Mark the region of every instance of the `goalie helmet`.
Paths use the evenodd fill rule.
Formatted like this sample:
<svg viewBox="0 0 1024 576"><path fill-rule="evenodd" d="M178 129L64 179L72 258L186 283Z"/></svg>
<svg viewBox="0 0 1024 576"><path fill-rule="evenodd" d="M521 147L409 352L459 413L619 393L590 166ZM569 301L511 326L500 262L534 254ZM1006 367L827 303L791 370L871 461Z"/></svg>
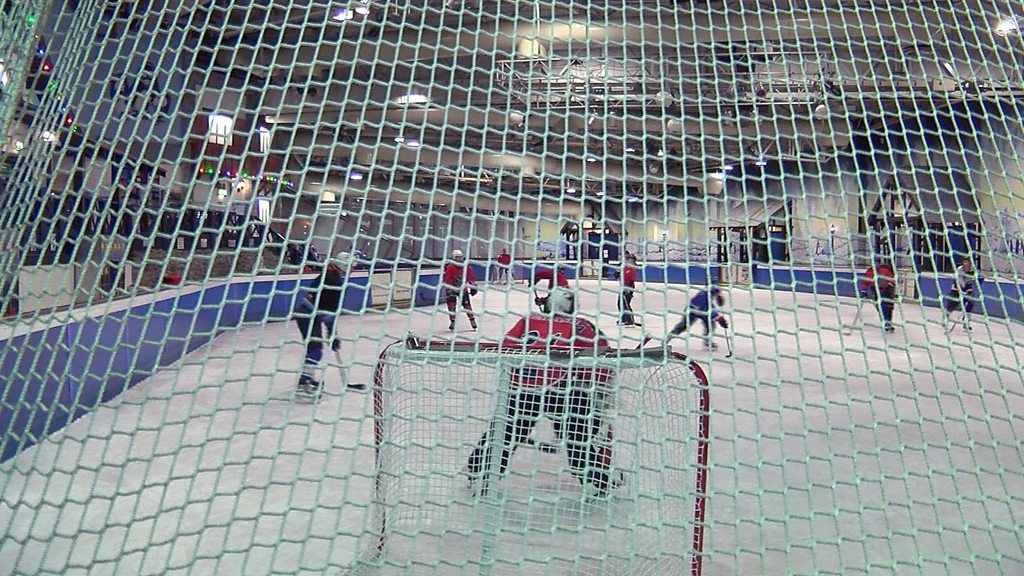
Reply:
<svg viewBox="0 0 1024 576"><path fill-rule="evenodd" d="M334 257L333 263L337 266L342 269L347 269L355 263L355 257L351 254L347 252L340 252Z"/></svg>
<svg viewBox="0 0 1024 576"><path fill-rule="evenodd" d="M554 288L548 295L544 302L544 311L549 314L573 314L575 311L575 296L571 291L564 288Z"/></svg>

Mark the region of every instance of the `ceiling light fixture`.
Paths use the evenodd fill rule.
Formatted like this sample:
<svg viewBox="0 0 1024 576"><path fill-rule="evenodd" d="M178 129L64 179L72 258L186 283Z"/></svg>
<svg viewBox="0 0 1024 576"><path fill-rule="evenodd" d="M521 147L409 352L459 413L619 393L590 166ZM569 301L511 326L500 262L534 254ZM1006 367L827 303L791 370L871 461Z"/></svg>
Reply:
<svg viewBox="0 0 1024 576"><path fill-rule="evenodd" d="M995 27L994 31L998 36L1005 37L1017 32L1020 28L1020 21L1017 16L1010 16L1000 21Z"/></svg>
<svg viewBox="0 0 1024 576"><path fill-rule="evenodd" d="M394 137L394 142L400 144L404 143L406 141L404 137L402 136L398 136Z"/></svg>
<svg viewBox="0 0 1024 576"><path fill-rule="evenodd" d="M349 174L350 181L351 180L358 181L362 181L365 177L363 173L354 171Z"/></svg>
<svg viewBox="0 0 1024 576"><path fill-rule="evenodd" d="M398 105L409 105L426 104L431 102L430 98L423 94L415 93L411 93L396 98L392 101Z"/></svg>
<svg viewBox="0 0 1024 576"><path fill-rule="evenodd" d="M352 20L355 16L355 12L350 10L346 8L342 8L334 13L331 18L336 21L343 22Z"/></svg>
<svg viewBox="0 0 1024 576"><path fill-rule="evenodd" d="M406 140L406 145L411 148L418 148L420 145L420 141L414 138L411 138Z"/></svg>

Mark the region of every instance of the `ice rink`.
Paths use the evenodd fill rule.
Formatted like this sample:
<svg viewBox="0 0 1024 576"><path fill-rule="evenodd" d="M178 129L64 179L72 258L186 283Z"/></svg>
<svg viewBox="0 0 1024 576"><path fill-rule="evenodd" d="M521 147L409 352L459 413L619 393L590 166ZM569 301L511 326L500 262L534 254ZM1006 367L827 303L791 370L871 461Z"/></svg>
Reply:
<svg viewBox="0 0 1024 576"><path fill-rule="evenodd" d="M897 332L883 339L877 313L865 308L862 324L845 336L840 327L855 316L856 303L812 295L733 288L730 293L734 356L705 352L697 335L675 342L675 350L693 354L708 374L712 389L711 466L705 574L1024 574L1024 469L1020 438L1024 437L1024 392L1021 372L1024 325L974 316L973 331L943 332L940 312L905 300L896 311ZM277 323L231 331L0 467L0 529L6 535L0 548L0 574L338 574L354 560L360 531L369 526L368 510L374 467L372 408L369 392L339 390L337 372L327 370L327 394L318 405L292 399L304 351L293 323ZM428 307L341 318L341 332L352 381L370 382L374 363L383 346L409 333L448 338L446 313ZM616 327L616 284L580 281L581 310L624 347L634 347L644 332L662 336L685 308L687 287L652 285L638 292L633 308L643 310L644 330ZM525 285L491 287L473 300L483 313L481 332L472 334L464 316L459 321L458 339L497 338L533 303ZM682 522L692 510L678 510Z"/></svg>

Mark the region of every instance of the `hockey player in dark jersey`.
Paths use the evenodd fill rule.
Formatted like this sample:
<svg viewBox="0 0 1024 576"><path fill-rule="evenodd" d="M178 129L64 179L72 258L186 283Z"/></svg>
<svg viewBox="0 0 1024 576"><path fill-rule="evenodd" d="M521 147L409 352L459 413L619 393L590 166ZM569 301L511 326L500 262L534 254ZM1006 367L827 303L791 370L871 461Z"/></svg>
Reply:
<svg viewBox="0 0 1024 576"><path fill-rule="evenodd" d="M703 324L705 347L714 350L718 345L713 342L715 326L717 325L728 330L729 324L721 310L725 303L725 296L723 291L720 287L714 286L707 290L702 290L692 297L689 303L687 311L683 317L671 330L666 338L666 343L685 332L695 323L699 321Z"/></svg>
<svg viewBox="0 0 1024 576"><path fill-rule="evenodd" d="M324 341L332 339L332 349L337 350L340 346L340 341L333 337L336 318L341 309L344 291L343 287L345 279L354 263L354 258L348 253L341 253L327 265L321 274L309 287L304 298L299 301L294 317L306 346L303 368L298 385L298 393L318 397L323 384L316 377L323 355Z"/></svg>

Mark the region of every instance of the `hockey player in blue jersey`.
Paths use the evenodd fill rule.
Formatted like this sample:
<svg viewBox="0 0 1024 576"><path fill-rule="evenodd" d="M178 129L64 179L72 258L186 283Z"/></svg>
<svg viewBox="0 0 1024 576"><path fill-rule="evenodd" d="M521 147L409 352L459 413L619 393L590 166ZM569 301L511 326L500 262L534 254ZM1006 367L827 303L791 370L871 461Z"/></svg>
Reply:
<svg viewBox="0 0 1024 576"><path fill-rule="evenodd" d="M718 347L713 341L715 326L716 324L724 329L728 329L729 325L727 320L721 310L725 303L725 296L723 290L716 285L709 289L701 291L691 298L686 314L671 330L666 339L666 343L685 332L697 321L703 322L705 347L713 350Z"/></svg>

